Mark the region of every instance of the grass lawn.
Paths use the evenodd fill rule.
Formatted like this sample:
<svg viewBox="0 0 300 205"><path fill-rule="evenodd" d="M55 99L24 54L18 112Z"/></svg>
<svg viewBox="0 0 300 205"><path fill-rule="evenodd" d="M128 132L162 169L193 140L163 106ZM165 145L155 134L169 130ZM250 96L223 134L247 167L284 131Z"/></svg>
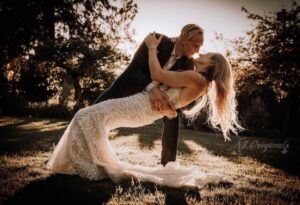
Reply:
<svg viewBox="0 0 300 205"><path fill-rule="evenodd" d="M52 204L64 202L70 204L212 204L300 204L299 158L298 141L289 141L286 154L282 147L269 147L264 151L264 147L270 144L281 144L278 140L270 138L263 138L249 137L243 141L237 138L225 143L221 135L210 133L181 129L178 147L177 161L183 164L192 164L197 165L207 172L222 172L227 178L219 184L208 184L204 187L193 190L168 188L149 183L141 183L132 181L116 184L109 180L92 181L75 176L71 176L55 174L45 169L45 164L67 125L69 121L50 119L1 116L0 121L0 204ZM111 142L120 159L137 164L152 166L158 165L160 161L162 121L157 121L153 124L142 128L131 129L125 128L117 129L110 133Z"/></svg>

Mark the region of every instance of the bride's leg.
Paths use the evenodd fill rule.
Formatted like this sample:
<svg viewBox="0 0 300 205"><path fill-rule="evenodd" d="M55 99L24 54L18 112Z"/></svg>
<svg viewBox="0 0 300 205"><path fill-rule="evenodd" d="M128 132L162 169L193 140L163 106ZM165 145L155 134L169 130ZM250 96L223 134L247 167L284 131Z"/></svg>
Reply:
<svg viewBox="0 0 300 205"><path fill-rule="evenodd" d="M119 162L108 139L108 134L109 130L107 130L105 123L106 123L107 113L101 111L103 110L101 106L90 106L92 107L85 108L80 111L79 112L76 117L80 128L82 133L81 137L83 137L87 147L89 151L90 157L93 163L98 165L107 167L116 168L119 166Z"/></svg>
<svg viewBox="0 0 300 205"><path fill-rule="evenodd" d="M77 120L78 116L76 116L73 120L69 135L68 151L68 155L71 161L72 161L72 165L78 175L82 177L88 178L94 180L99 180L105 178L107 178L107 175L104 169L94 163L93 162L91 155L82 131L81 126L78 119Z"/></svg>
<svg viewBox="0 0 300 205"><path fill-rule="evenodd" d="M80 163L77 167L83 166L86 167L84 163L88 162L90 164L96 165L105 169L112 176L118 176L110 173L119 172L123 169L123 165L118 160L109 141L108 136L109 130L124 126L131 127L136 127L148 124L161 117L161 114L153 112L149 100L149 96L142 93L125 98L111 100L107 101L81 109L76 114L73 119L75 127L70 130L79 130L74 134L69 135L77 144L73 146L69 149L74 151L72 152L77 152L77 150L84 149L83 152L89 153L89 157L81 158ZM75 158L73 163L78 163ZM80 145L85 143L81 148ZM84 173L84 170L80 172Z"/></svg>

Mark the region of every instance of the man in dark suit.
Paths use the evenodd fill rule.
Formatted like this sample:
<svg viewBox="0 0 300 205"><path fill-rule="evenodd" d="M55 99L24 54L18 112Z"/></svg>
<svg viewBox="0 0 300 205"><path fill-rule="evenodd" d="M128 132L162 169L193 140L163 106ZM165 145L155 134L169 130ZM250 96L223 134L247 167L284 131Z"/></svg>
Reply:
<svg viewBox="0 0 300 205"><path fill-rule="evenodd" d="M113 84L112 86L105 91L102 95L98 97L95 103L98 103L108 99L125 97L145 90L150 93L150 98L152 109L159 111L172 111L172 107L168 102L168 96L158 88L158 82L154 82L151 80L149 67L148 54L148 49L144 42L142 42L128 67ZM162 68L175 71L180 70L194 70L194 65L192 59L193 55L198 52L203 43L203 29L194 24L188 24L182 28L180 36L176 39L172 39L164 35L158 48L158 58ZM164 126L162 140L162 144L161 163L164 165L170 161L175 161L177 148L179 122L178 117L171 119L165 117L163 120ZM160 34L155 34L159 36Z"/></svg>

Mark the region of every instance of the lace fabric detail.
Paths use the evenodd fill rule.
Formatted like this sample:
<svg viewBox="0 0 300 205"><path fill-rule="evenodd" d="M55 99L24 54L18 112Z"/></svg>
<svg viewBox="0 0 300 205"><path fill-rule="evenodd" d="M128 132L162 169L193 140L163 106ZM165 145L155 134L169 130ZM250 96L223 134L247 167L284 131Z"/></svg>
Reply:
<svg viewBox="0 0 300 205"><path fill-rule="evenodd" d="M160 86L160 90L165 91L169 98L169 103L173 105L176 109L178 109L182 107L180 103L180 93L181 89L179 88L171 88L164 84Z"/></svg>
<svg viewBox="0 0 300 205"><path fill-rule="evenodd" d="M75 174L94 180L100 180L108 177L117 182L125 178L135 178L139 180L152 182L173 187L188 186L201 186L208 180L208 176L195 166L188 167L181 166L177 163L173 162L168 163L167 166L154 168L138 166L123 162L119 160L113 150L108 138L108 134L110 130L120 127L138 127L153 123L154 121L163 117L161 113L153 111L151 108L149 93L142 92L128 97L108 100L79 110L71 121L55 149L52 156L47 165L49 169L53 170L54 172L74 175ZM180 108L179 99L179 89L169 88L160 88L165 91L169 97L170 102L176 104L176 108ZM215 175L215 178L209 178L209 181L221 180L221 176Z"/></svg>

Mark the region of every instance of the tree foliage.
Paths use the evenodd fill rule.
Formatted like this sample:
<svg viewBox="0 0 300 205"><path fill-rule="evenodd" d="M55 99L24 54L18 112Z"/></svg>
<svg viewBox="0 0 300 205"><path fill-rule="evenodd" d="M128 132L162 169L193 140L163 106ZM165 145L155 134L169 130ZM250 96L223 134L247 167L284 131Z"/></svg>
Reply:
<svg viewBox="0 0 300 205"><path fill-rule="evenodd" d="M282 9L272 15L267 16L262 16L250 13L247 9L243 7L242 10L246 13L248 18L258 22L255 28L247 33L247 38L240 37L234 41L235 51L239 52L236 60L236 66L239 67L238 80L242 89L246 89L250 93L256 90L262 86L267 86L275 92L278 100L281 100L288 97L288 95L299 91L300 65L300 60L299 56L300 50L300 42L299 38L300 34L300 7L294 2L291 10Z"/></svg>
<svg viewBox="0 0 300 205"><path fill-rule="evenodd" d="M40 1L26 0L22 1L12 0L5 0L0 2L0 21L1 25L0 48L2 52L0 59L1 72L6 73L10 70L14 71L13 82L17 84L18 92L24 94L32 101L42 101L57 93L59 87L67 75L71 76L73 85L75 89L75 100L81 100L85 93L94 92L95 98L110 84L114 77L113 70L128 62L128 56L121 50L117 47L123 42L132 42L132 31L130 28L130 24L137 12L137 5L131 0L117 1L119 2L104 0L52 0ZM13 66L16 61L23 65L21 69ZM46 94L37 98L36 94L42 95L42 93Z"/></svg>
<svg viewBox="0 0 300 205"><path fill-rule="evenodd" d="M247 32L245 36L227 42L221 35L217 35L217 39L225 41L231 48L228 52L234 69L236 74L236 79L239 103L242 112L249 108L251 99L259 96L266 104L271 112L272 118L277 118L277 124L281 124L281 135L284 139L289 133L289 130L295 130L294 124L296 120L295 116L299 114L299 96L300 60L299 56L300 50L300 7L294 2L289 10L285 9L275 12L263 16L249 12L246 8L242 7L242 11L246 13L247 17L257 23L252 30ZM284 110L280 114L278 108Z"/></svg>

